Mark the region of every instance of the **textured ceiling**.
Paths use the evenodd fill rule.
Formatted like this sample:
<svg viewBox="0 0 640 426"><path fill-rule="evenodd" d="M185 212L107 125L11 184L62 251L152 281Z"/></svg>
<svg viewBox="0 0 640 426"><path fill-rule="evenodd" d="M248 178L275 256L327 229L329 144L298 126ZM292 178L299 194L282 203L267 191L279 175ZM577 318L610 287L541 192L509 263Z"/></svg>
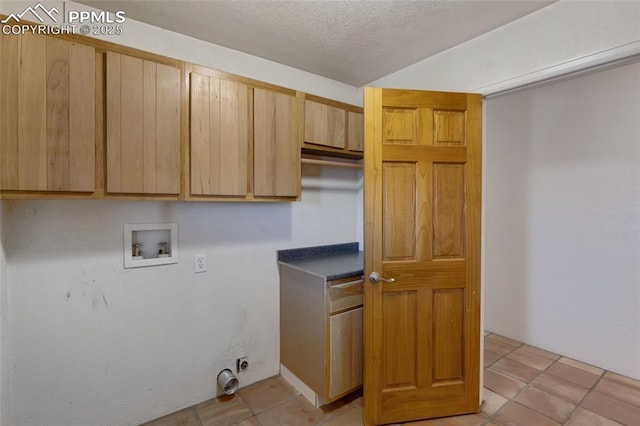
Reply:
<svg viewBox="0 0 640 426"><path fill-rule="evenodd" d="M80 0L80 2L104 10L124 10L130 18L317 74L355 86L363 85L521 17L554 2L553 1L433 0L427 1L391 0L347 1L304 0L290 1L223 0L213 1L173 0L154 1L146 0Z"/></svg>

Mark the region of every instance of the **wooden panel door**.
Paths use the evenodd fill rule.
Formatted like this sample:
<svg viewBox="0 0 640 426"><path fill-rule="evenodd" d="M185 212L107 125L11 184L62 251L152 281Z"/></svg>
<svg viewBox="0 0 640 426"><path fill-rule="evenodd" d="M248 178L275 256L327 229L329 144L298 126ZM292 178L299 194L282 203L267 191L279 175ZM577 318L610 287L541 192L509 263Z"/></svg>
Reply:
<svg viewBox="0 0 640 426"><path fill-rule="evenodd" d="M338 148L345 148L346 111L336 107L309 100L305 100L305 107L304 130L304 141L309 143L328 146Z"/></svg>
<svg viewBox="0 0 640 426"><path fill-rule="evenodd" d="M106 78L107 150L107 193L178 194L180 190L180 70L174 67L117 53L107 52Z"/></svg>
<svg viewBox="0 0 640 426"><path fill-rule="evenodd" d="M298 197L300 193L301 175L300 169L301 157L301 128L300 124L301 110L301 103L300 98L292 94L287 94L261 88L254 88L254 154L253 158L254 168L254 195L260 197Z"/></svg>
<svg viewBox="0 0 640 426"><path fill-rule="evenodd" d="M22 36L14 35L0 37L0 118L0 190L37 191L92 192L95 188L95 103L94 48L57 39L26 33Z"/></svg>
<svg viewBox="0 0 640 426"><path fill-rule="evenodd" d="M250 112L250 89L244 84L191 72L191 143L190 147L191 163L191 195L202 195L243 196L247 194L248 171L248 156L250 132L249 126Z"/></svg>
<svg viewBox="0 0 640 426"><path fill-rule="evenodd" d="M479 408L480 292L481 130L481 99L480 95L367 88L365 92L365 269L367 278L374 271L391 282L365 280L365 422L370 425L391 423L476 412Z"/></svg>

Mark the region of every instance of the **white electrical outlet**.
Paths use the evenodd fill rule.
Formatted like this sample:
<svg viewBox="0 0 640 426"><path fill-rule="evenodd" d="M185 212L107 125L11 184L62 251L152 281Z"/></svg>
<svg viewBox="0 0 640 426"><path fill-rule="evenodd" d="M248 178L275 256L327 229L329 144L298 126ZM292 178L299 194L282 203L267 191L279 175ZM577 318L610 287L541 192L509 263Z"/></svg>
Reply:
<svg viewBox="0 0 640 426"><path fill-rule="evenodd" d="M194 271L195 273L199 273L206 272L207 270L206 259L206 255L204 254L198 254L194 255Z"/></svg>

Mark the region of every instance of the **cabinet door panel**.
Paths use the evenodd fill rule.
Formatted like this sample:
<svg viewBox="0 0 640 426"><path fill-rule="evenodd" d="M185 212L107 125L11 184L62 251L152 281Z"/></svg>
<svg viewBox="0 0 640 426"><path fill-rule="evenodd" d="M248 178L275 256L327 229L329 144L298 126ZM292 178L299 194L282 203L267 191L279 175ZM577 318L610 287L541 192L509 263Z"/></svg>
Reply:
<svg viewBox="0 0 640 426"><path fill-rule="evenodd" d="M326 113L327 133L326 131L327 136L326 145L330 145L339 148L344 148L345 146L346 113L344 110L330 106L325 106Z"/></svg>
<svg viewBox="0 0 640 426"><path fill-rule="evenodd" d="M364 117L362 113L358 113L349 111L348 114L348 149L352 151L357 151L362 152L364 148Z"/></svg>
<svg viewBox="0 0 640 426"><path fill-rule="evenodd" d="M298 197L300 191L300 149L301 145L299 125L299 101L295 96L259 88L255 88L254 93L254 195L261 196Z"/></svg>
<svg viewBox="0 0 640 426"><path fill-rule="evenodd" d="M191 195L202 195L242 196L247 194L248 149L249 145L249 88L243 84L191 72Z"/></svg>
<svg viewBox="0 0 640 426"><path fill-rule="evenodd" d="M20 36L4 36L0 41L0 52L3 58L0 65L0 79L2 83L0 94L0 147L2 162L0 169L0 189L24 191L94 191L95 185L95 69L93 48L57 39L27 34Z"/></svg>
<svg viewBox="0 0 640 426"><path fill-rule="evenodd" d="M346 114L345 110L328 105L308 100L305 100L305 114L304 141L310 143L338 148L345 148L345 134Z"/></svg>
<svg viewBox="0 0 640 426"><path fill-rule="evenodd" d="M173 67L125 55L107 52L107 191L113 193L170 194L178 194L180 185L180 70Z"/></svg>
<svg viewBox="0 0 640 426"><path fill-rule="evenodd" d="M362 347L363 340L362 336L363 328L362 316L363 307L339 314L330 316L330 356L329 399L331 400L362 385L362 360L363 356Z"/></svg>

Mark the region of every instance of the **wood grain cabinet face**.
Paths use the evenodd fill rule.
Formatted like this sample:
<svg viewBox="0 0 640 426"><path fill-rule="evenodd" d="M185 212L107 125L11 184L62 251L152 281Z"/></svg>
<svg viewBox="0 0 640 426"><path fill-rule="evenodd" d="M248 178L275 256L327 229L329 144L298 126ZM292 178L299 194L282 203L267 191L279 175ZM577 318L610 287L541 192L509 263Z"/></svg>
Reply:
<svg viewBox="0 0 640 426"><path fill-rule="evenodd" d="M305 100L305 114L304 141L309 143L337 148L345 148L345 139L346 111L336 107L309 100Z"/></svg>
<svg viewBox="0 0 640 426"><path fill-rule="evenodd" d="M94 192L95 185L95 48L79 44L27 33L0 37L0 144L0 190L30 191Z"/></svg>
<svg viewBox="0 0 640 426"><path fill-rule="evenodd" d="M164 194L179 194L180 188L180 70L175 67L107 51L106 78L107 159L107 193Z"/></svg>
<svg viewBox="0 0 640 426"><path fill-rule="evenodd" d="M300 147L301 149L299 102L296 96L255 87L254 92L254 189L254 195L260 197L298 197L300 193L301 178L300 165Z"/></svg>
<svg viewBox="0 0 640 426"><path fill-rule="evenodd" d="M349 311L330 316L329 323L330 333L329 380L329 400L333 400L338 397L361 386L363 382L363 308L361 307Z"/></svg>
<svg viewBox="0 0 640 426"><path fill-rule="evenodd" d="M191 72L191 115L190 119L191 133L190 153L191 157L191 195L202 195L243 196L247 194L248 168L248 155L250 132L249 126L250 108L250 90L245 84Z"/></svg>
<svg viewBox="0 0 640 426"><path fill-rule="evenodd" d="M353 151L362 152L364 149L364 115L361 113L353 112L349 111L348 113L348 150Z"/></svg>

